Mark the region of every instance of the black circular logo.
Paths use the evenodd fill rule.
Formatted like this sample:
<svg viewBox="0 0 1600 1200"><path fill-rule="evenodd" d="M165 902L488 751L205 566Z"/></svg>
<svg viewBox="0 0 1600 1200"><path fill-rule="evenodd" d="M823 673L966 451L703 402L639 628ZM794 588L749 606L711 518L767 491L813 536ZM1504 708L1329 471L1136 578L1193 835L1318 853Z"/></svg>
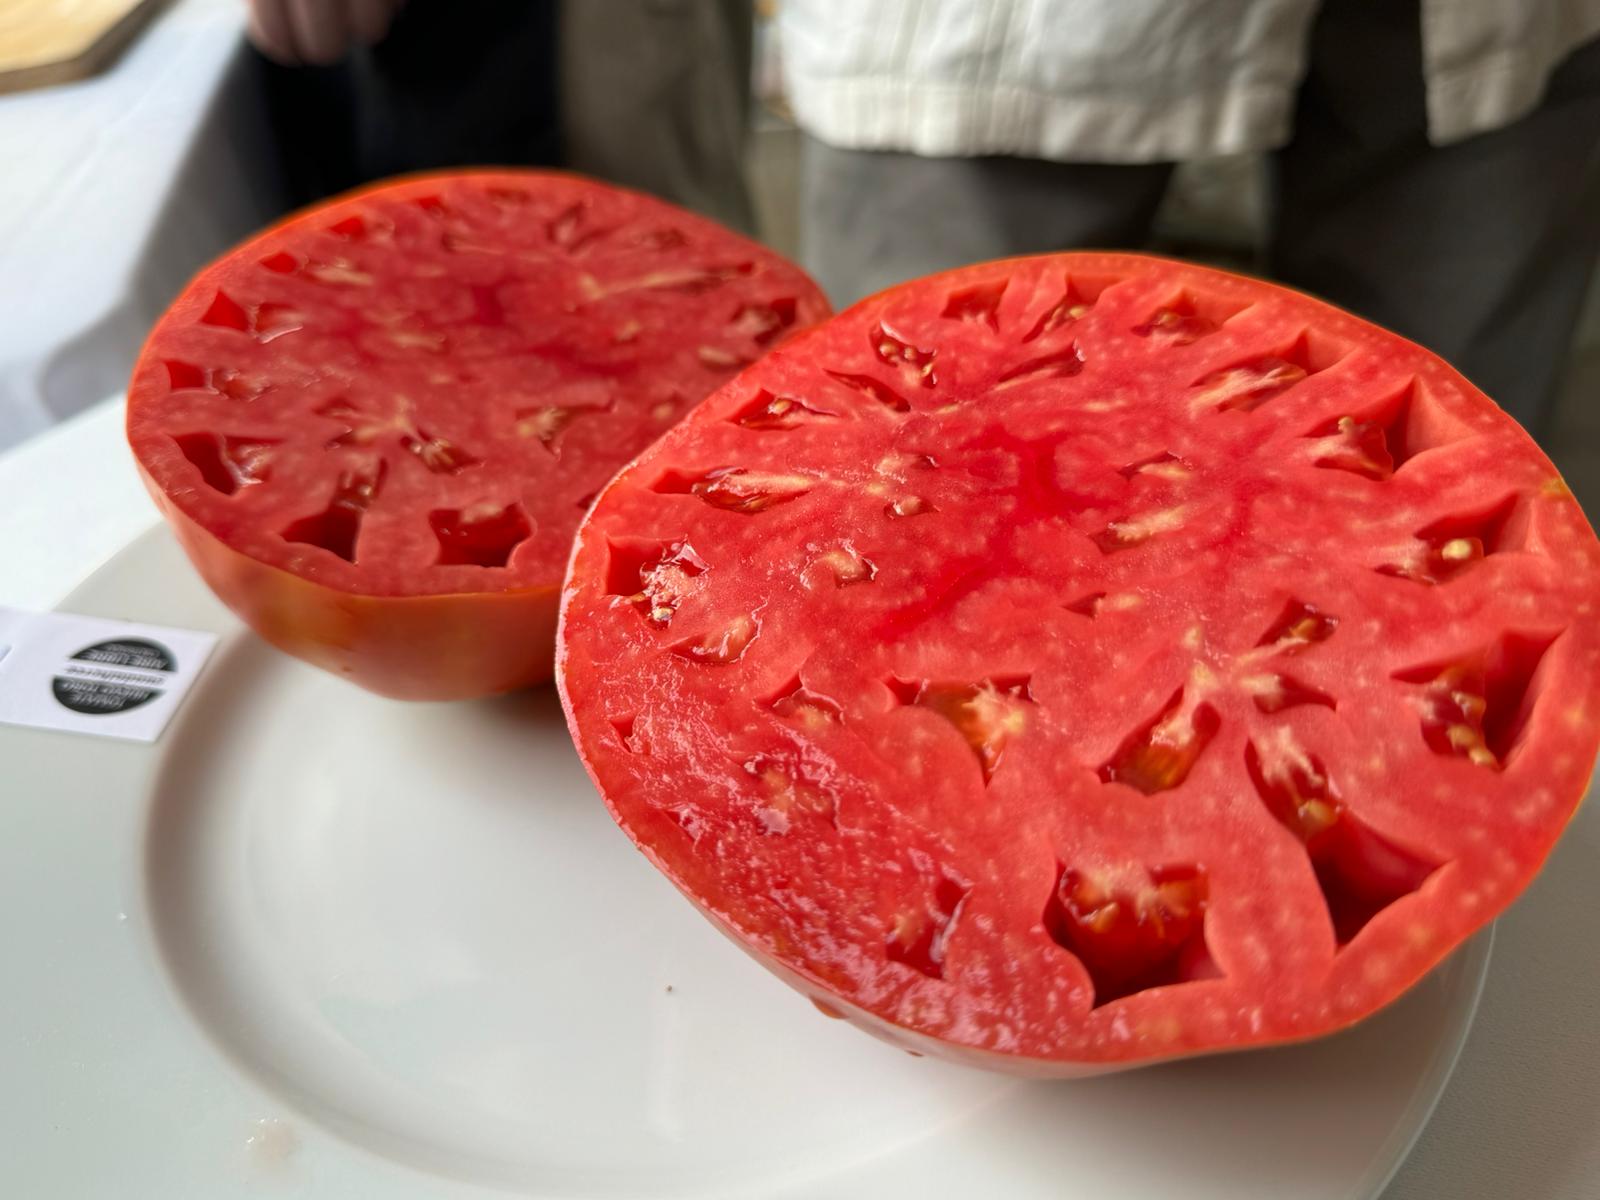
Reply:
<svg viewBox="0 0 1600 1200"><path fill-rule="evenodd" d="M128 638L97 643L78 651L52 680L52 692L58 703L75 712L88 715L111 715L135 709L160 696L164 690L165 676L176 670L177 662L171 651L158 643L146 639Z"/></svg>

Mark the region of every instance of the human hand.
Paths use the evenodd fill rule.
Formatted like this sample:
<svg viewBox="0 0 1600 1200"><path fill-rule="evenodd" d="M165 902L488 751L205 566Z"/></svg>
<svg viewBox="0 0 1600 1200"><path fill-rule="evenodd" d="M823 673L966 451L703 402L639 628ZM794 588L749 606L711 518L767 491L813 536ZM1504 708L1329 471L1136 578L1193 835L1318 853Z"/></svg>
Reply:
<svg viewBox="0 0 1600 1200"><path fill-rule="evenodd" d="M382 39L403 0L249 0L248 37L262 53L282 65L330 65L341 60L352 46L372 44Z"/></svg>

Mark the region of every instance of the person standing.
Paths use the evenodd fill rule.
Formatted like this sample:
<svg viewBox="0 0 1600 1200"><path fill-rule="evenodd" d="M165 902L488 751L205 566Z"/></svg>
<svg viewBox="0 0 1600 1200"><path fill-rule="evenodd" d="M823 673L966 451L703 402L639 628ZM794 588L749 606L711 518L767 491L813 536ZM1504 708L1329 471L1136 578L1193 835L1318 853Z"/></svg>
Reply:
<svg viewBox="0 0 1600 1200"><path fill-rule="evenodd" d="M976 260L1077 247L1136 247L1144 242L1176 161L1251 151L1268 152L1272 199L1262 265L1276 278L1358 312L1441 353L1534 432L1544 424L1600 245L1600 0L1119 0L1116 4L1043 0L784 0L780 23L788 94L805 139L801 179L801 261L840 304L904 278Z"/></svg>
<svg viewBox="0 0 1600 1200"><path fill-rule="evenodd" d="M295 204L303 204L380 177L417 170L466 165L525 165L572 169L664 197L748 232L755 222L742 167L750 90L752 9L747 0L309 0L249 0L249 38L257 50L280 163Z"/></svg>

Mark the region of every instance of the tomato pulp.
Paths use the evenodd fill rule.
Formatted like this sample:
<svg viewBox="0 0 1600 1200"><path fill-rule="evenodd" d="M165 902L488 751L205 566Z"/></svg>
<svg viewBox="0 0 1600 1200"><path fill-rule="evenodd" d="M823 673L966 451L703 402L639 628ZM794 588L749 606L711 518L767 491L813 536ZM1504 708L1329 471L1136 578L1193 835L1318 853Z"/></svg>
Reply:
<svg viewBox="0 0 1600 1200"><path fill-rule="evenodd" d="M383 694L443 700L497 692L549 678L558 586L583 509L613 472L718 385L797 328L827 315L826 301L800 270L751 241L656 199L577 177L525 171L472 171L406 178L339 198L290 218L203 269L154 328L135 368L128 403L128 436L147 484L203 577L230 607L275 645Z"/></svg>
<svg viewBox="0 0 1600 1200"><path fill-rule="evenodd" d="M1383 1007L1507 905L1539 868L1587 786L1600 732L1600 546L1553 466L1516 424L1435 355L1316 300L1255 280L1143 256L1074 254L992 263L908 283L860 303L743 372L612 481L582 526L564 594L557 674L578 748L615 818L659 868L736 941L821 1004L902 1045L1016 1072L1062 1076L1329 1033Z"/></svg>

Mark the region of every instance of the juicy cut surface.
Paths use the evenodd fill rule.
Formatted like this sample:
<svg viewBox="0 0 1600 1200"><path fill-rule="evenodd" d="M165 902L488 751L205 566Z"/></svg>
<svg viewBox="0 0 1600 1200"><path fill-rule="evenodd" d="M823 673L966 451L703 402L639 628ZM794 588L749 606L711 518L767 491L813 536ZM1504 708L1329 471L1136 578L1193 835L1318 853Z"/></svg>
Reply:
<svg viewBox="0 0 1600 1200"><path fill-rule="evenodd" d="M575 177L505 170L455 173L390 182L301 213L235 250L197 276L156 327L142 353L129 395L129 437L146 473L177 509L237 552L340 591L391 596L557 586L582 511L613 472L708 393L787 334L827 313L826 303L797 267L715 224L649 197Z"/></svg>
<svg viewBox="0 0 1600 1200"><path fill-rule="evenodd" d="M1552 465L1517 425L1433 354L1317 301L1261 282L1157 259L1084 253L989 264L909 283L863 302L747 369L615 480L583 526L565 592L558 668L577 742L613 814L646 853L724 929L812 996L922 1049L993 1052L987 1064L1062 1071L1310 1036L1340 1028L1389 1002L1506 905L1538 869L1586 787L1600 730L1600 545Z"/></svg>

